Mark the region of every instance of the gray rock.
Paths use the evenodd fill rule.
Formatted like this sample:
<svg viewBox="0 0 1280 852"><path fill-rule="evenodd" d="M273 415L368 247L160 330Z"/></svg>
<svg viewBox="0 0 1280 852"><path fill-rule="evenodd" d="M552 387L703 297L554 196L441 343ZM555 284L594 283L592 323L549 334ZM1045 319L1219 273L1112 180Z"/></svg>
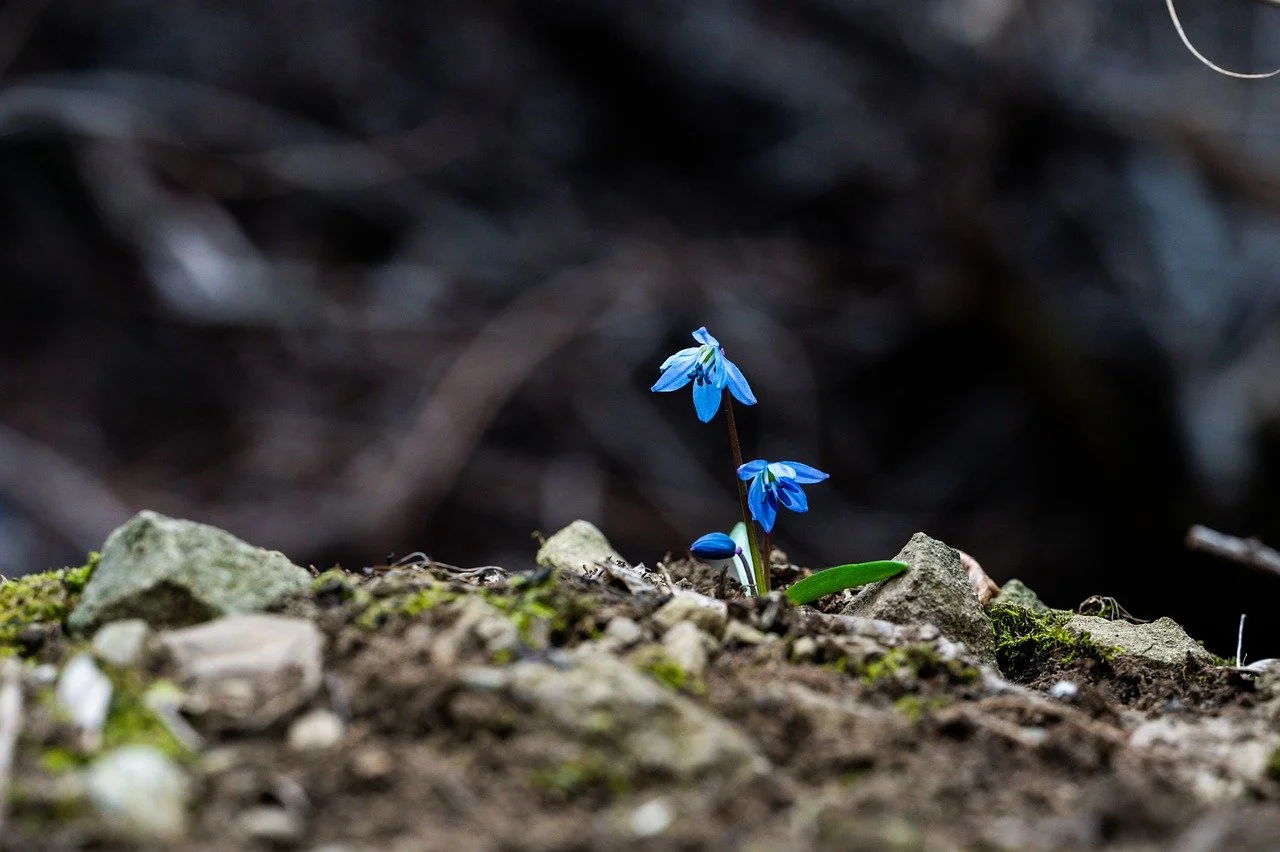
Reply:
<svg viewBox="0 0 1280 852"><path fill-rule="evenodd" d="M1046 613L1050 611L1049 607L1041 601L1034 591L1016 578L1008 581L1003 585L995 598L990 602L990 606L1003 605L1014 605L1023 607L1037 613Z"/></svg>
<svg viewBox="0 0 1280 852"><path fill-rule="evenodd" d="M235 615L203 625L163 633L158 639L172 661L175 678L188 693L187 709L207 714L208 724L222 729L260 729L301 707L316 693L322 682L323 636L315 625L307 620L260 614Z"/></svg>
<svg viewBox="0 0 1280 852"><path fill-rule="evenodd" d="M546 540L537 553L536 561L539 566L552 568L579 575L585 575L597 571L601 562L625 562L598 528L585 520L576 520Z"/></svg>
<svg viewBox="0 0 1280 852"><path fill-rule="evenodd" d="M288 746L291 750L301 752L327 750L341 743L345 733L345 725L341 717L331 711L318 709L305 714L297 719L290 725L287 736Z"/></svg>
<svg viewBox="0 0 1280 852"><path fill-rule="evenodd" d="M104 544L101 559L68 622L73 631L87 631L107 622L128 618L140 618L155 626L185 626L229 614L261 610L287 593L307 588L311 575L281 554L250 545L215 527L144 511L111 533Z"/></svg>
<svg viewBox="0 0 1280 852"><path fill-rule="evenodd" d="M505 691L540 720L576 737L599 739L601 727L606 725L623 765L664 773L683 780L711 775L745 781L767 773L770 765L750 738L730 723L692 701L669 690L611 654L597 653L576 657L576 664L566 670L541 662L522 662L500 669L487 669L485 675L462 678L470 685Z"/></svg>
<svg viewBox="0 0 1280 852"><path fill-rule="evenodd" d="M100 628L95 634L92 641L92 648L95 655L103 663L121 668L134 667L141 659L145 643L151 631L146 621L139 619L127 619L109 623Z"/></svg>
<svg viewBox="0 0 1280 852"><path fill-rule="evenodd" d="M682 621L667 631L662 640L663 647L668 656L692 677L698 679L702 678L705 674L709 660L708 644L717 644L714 639L701 631L692 622Z"/></svg>
<svg viewBox="0 0 1280 852"><path fill-rule="evenodd" d="M990 621L977 598L956 550L922 533L916 533L894 559L908 563L910 570L887 580L867 586L843 609L842 614L883 620L897 624L933 624L949 639L964 643L971 654L983 664L995 666L994 637Z"/></svg>
<svg viewBox="0 0 1280 852"><path fill-rule="evenodd" d="M614 650L623 650L636 644L644 638L643 630L635 621L629 618L619 616L611 619L598 643L603 648Z"/></svg>
<svg viewBox="0 0 1280 852"><path fill-rule="evenodd" d="M722 636L728 617L728 609L725 601L692 592L684 591L675 596L652 614L652 620L664 630L668 630L682 622L690 622L699 629L717 637Z"/></svg>
<svg viewBox="0 0 1280 852"><path fill-rule="evenodd" d="M187 820L186 807L189 795L188 780L179 766L161 751L151 746L136 745L123 747L104 755L94 762L88 771L87 786L88 797L94 808L121 839L148 844L154 842L171 843L179 840L186 834Z"/></svg>
<svg viewBox="0 0 1280 852"><path fill-rule="evenodd" d="M1123 620L1109 620L1093 616L1075 615L1065 625L1069 631L1086 635L1100 645L1118 647L1124 653L1140 657L1162 665L1183 666L1188 655L1207 665L1215 664L1214 656L1194 641L1177 622L1165 616L1147 624L1133 624Z"/></svg>

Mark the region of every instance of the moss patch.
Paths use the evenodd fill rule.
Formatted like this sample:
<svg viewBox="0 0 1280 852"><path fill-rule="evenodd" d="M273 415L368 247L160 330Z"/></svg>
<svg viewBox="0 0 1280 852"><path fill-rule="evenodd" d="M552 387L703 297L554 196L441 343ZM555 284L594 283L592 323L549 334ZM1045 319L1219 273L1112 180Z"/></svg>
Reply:
<svg viewBox="0 0 1280 852"><path fill-rule="evenodd" d="M65 620L75 606L99 560L99 554L91 553L86 564L77 568L66 568L0 581L0 657L21 653L20 635L25 627L35 624L53 624L64 625Z"/></svg>
<svg viewBox="0 0 1280 852"><path fill-rule="evenodd" d="M610 798L628 793L631 787L630 775L617 762L598 752L589 752L581 758L565 761L556 765L531 772L526 778L529 786L544 793L550 798L560 801L574 800L587 795Z"/></svg>
<svg viewBox="0 0 1280 852"><path fill-rule="evenodd" d="M939 695L926 697L915 694L908 694L901 697L894 702L894 708L913 722L919 721L921 717L927 713L945 708L951 704L952 700L947 695Z"/></svg>
<svg viewBox="0 0 1280 852"><path fill-rule="evenodd" d="M1032 681L1049 663L1068 664L1083 656L1107 663L1117 655L1118 649L1100 645L1086 636L1069 631L1066 626L1073 613L1053 610L1039 613L1018 605L996 605L989 612L995 635L997 664L1005 676L1017 681Z"/></svg>
<svg viewBox="0 0 1280 852"><path fill-rule="evenodd" d="M927 679L943 676L949 681L955 683L970 683L977 679L980 673L976 668L964 664L957 660L945 659L929 644L918 644L893 649L858 666L850 667L849 671L870 686L886 680L900 680L906 677L915 677Z"/></svg>
<svg viewBox="0 0 1280 852"><path fill-rule="evenodd" d="M701 696L707 694L707 687L703 680L694 676L684 668L662 648L653 644L639 650L631 661L636 668L652 677L665 687L675 692L680 692Z"/></svg>

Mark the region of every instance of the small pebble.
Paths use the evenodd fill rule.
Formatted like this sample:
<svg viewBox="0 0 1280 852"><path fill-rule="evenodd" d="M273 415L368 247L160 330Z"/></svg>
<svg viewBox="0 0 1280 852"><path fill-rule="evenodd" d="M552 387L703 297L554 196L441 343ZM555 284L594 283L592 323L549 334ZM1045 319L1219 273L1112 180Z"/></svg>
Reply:
<svg viewBox="0 0 1280 852"><path fill-rule="evenodd" d="M146 621L139 619L127 619L112 622L105 625L96 632L92 640L92 650L99 660L106 664L122 668L133 667L140 661L146 640L152 630Z"/></svg>
<svg viewBox="0 0 1280 852"><path fill-rule="evenodd" d="M174 761L154 747L136 745L123 747L98 759L89 769L87 784L89 798L99 813L126 839L138 842L171 842L181 839L186 831L187 820L186 807L189 791L186 776Z"/></svg>
<svg viewBox="0 0 1280 852"><path fill-rule="evenodd" d="M341 743L345 730L345 725L340 717L328 710L315 710L305 714L293 722L288 731L287 739L289 748L294 751L318 751L331 748Z"/></svg>
<svg viewBox="0 0 1280 852"><path fill-rule="evenodd" d="M643 639L643 632L641 628L634 620L623 617L615 617L609 622L600 641L614 648L624 649L633 645Z"/></svg>
<svg viewBox="0 0 1280 852"><path fill-rule="evenodd" d="M1048 691L1049 696L1057 700L1069 702L1074 701L1079 695L1079 688L1075 683L1068 680L1059 680L1052 685Z"/></svg>
<svg viewBox="0 0 1280 852"><path fill-rule="evenodd" d="M674 820L674 815L670 804L663 798L655 798L637 808L631 815L630 823L632 832L638 838L654 837L663 834L670 826Z"/></svg>
<svg viewBox="0 0 1280 852"><path fill-rule="evenodd" d="M275 844L294 844L301 838L303 827L300 820L294 815L284 808L273 806L256 806L243 811L236 820L237 826L241 834L249 838Z"/></svg>
<svg viewBox="0 0 1280 852"><path fill-rule="evenodd" d="M374 781L382 779L389 775L394 769L394 763L392 758L385 750L375 747L366 747L357 752L351 759L351 768L353 772L359 779L367 781Z"/></svg>

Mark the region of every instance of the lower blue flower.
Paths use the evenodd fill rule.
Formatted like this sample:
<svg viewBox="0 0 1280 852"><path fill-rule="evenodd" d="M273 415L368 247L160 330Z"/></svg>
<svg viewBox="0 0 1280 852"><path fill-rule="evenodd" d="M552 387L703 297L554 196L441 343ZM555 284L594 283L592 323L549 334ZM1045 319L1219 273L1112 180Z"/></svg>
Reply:
<svg viewBox="0 0 1280 852"><path fill-rule="evenodd" d="M707 534L699 538L690 545L689 550L693 555L703 559L729 559L741 553L740 548L729 535L717 532Z"/></svg>
<svg viewBox="0 0 1280 852"><path fill-rule="evenodd" d="M753 517L766 533L771 532L775 524L779 505L798 513L808 511L807 497L800 486L820 482L829 478L828 474L808 465L793 461L767 462L761 458L742 465L738 470L739 479L751 481L748 492L748 507Z"/></svg>

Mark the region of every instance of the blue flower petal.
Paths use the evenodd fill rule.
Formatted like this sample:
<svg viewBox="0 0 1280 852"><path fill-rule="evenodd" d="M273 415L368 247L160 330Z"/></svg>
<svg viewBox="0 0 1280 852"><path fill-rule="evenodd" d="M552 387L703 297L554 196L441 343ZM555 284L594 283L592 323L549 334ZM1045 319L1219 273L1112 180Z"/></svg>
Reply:
<svg viewBox="0 0 1280 852"><path fill-rule="evenodd" d="M715 415L719 408L722 394L721 388L713 384L702 382L695 382L693 390L693 400L697 415L702 422L709 422Z"/></svg>
<svg viewBox="0 0 1280 852"><path fill-rule="evenodd" d="M767 469L774 478L780 480L791 480L795 478L796 474L794 469L784 462L773 462L768 465Z"/></svg>
<svg viewBox="0 0 1280 852"><path fill-rule="evenodd" d="M693 338L702 344L714 347L719 347L718 340L711 335L704 325L692 333Z"/></svg>
<svg viewBox="0 0 1280 852"><path fill-rule="evenodd" d="M736 555L739 551L738 547L731 537L726 534L717 532L707 534L699 538L690 545L689 551L694 555L704 559L729 559Z"/></svg>
<svg viewBox="0 0 1280 852"><path fill-rule="evenodd" d="M776 492L780 503L789 510L799 513L808 511L807 497L799 485L790 480L782 480L777 483Z"/></svg>
<svg viewBox="0 0 1280 852"><path fill-rule="evenodd" d="M737 366L725 357L723 362L727 386L735 398L745 405L754 405L757 401L747 381Z"/></svg>
<svg viewBox="0 0 1280 852"><path fill-rule="evenodd" d="M756 476L766 468L768 463L762 459L758 459L743 464L739 467L737 472L740 479L745 481Z"/></svg>
<svg viewBox="0 0 1280 852"><path fill-rule="evenodd" d="M677 390L685 386L690 380L688 368L684 368L679 364L674 364L667 368L651 388L652 392L667 392Z"/></svg>
<svg viewBox="0 0 1280 852"><path fill-rule="evenodd" d="M782 464L789 466L795 471L794 482L801 484L811 484L823 481L829 478L828 474L806 464L793 461L783 461Z"/></svg>
<svg viewBox="0 0 1280 852"><path fill-rule="evenodd" d="M762 478L758 477L753 481L748 494L748 505L753 518L758 522L766 533L771 532L776 519L776 499L769 488L764 485Z"/></svg>
<svg viewBox="0 0 1280 852"><path fill-rule="evenodd" d="M700 351L700 347L690 347L678 351L670 356L661 364L659 369L664 370L678 361L682 363L687 363L687 367L691 369L697 358Z"/></svg>

